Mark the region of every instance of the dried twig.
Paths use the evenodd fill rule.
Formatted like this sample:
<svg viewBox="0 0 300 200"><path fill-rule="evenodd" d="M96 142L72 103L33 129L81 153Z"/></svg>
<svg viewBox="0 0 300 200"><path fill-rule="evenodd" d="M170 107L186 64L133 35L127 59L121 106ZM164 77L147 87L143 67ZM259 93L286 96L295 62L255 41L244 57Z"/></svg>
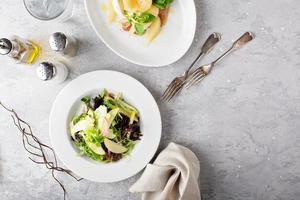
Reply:
<svg viewBox="0 0 300 200"><path fill-rule="evenodd" d="M65 173L73 178L78 181L82 180L82 178L77 178L70 170L63 168L59 166L58 165L57 159L54 151L53 148L45 144L44 144L34 135L30 125L25 121L19 117L17 113L12 109L10 109L4 105L3 105L1 101L0 102L0 106L2 106L5 110L9 112L12 118L14 124L18 129L22 136L22 141L24 149L30 154L29 159L33 162L37 164L45 165L47 169L51 170L51 174L55 181L59 184L63 191L64 195L64 199L66 199L66 190L64 186L61 182L55 175L55 172L61 172ZM48 152L49 156L45 154Z"/></svg>

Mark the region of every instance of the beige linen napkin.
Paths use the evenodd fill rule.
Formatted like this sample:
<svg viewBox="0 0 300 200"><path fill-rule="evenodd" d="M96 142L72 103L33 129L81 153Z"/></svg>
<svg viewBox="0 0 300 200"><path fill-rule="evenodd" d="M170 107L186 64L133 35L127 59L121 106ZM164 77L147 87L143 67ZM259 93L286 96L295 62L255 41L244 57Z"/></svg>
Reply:
<svg viewBox="0 0 300 200"><path fill-rule="evenodd" d="M153 164L148 164L144 172L138 181L130 187L129 191L136 193L142 193L142 200L201 200L200 193L198 184L198 180L200 171L200 165L199 161L194 153L185 147L174 143L170 143L165 150L160 153L156 159Z"/></svg>

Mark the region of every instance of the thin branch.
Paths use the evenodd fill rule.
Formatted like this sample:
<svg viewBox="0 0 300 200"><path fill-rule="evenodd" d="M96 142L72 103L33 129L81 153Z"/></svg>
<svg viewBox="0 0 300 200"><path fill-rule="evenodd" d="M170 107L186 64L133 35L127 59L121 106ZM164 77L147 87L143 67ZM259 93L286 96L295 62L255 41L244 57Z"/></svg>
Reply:
<svg viewBox="0 0 300 200"><path fill-rule="evenodd" d="M65 188L61 181L57 178L55 172L60 172L65 173L71 177L78 181L82 180L82 178L78 178L69 170L58 166L57 158L55 153L52 147L43 143L34 135L31 127L28 122L25 121L21 118L18 115L13 109L9 109L7 106L3 105L1 101L0 102L0 106L1 106L8 112L9 112L12 118L14 124L22 135L22 143L24 148L30 155L28 158L33 162L37 164L44 165L47 169L51 170L51 174L54 180L59 184L63 191L63 196L64 200L66 199L66 193L67 193ZM46 155L46 151L50 155L48 156Z"/></svg>

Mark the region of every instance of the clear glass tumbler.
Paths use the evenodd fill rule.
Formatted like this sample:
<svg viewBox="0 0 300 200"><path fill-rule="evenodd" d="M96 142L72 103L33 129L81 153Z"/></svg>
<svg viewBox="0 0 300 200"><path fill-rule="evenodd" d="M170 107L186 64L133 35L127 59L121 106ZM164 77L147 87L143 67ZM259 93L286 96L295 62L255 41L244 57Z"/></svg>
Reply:
<svg viewBox="0 0 300 200"><path fill-rule="evenodd" d="M67 20L72 17L73 13L73 9L74 5L73 4L73 0L23 0L25 7L31 16L32 15L34 18L45 21L58 22L63 22Z"/></svg>

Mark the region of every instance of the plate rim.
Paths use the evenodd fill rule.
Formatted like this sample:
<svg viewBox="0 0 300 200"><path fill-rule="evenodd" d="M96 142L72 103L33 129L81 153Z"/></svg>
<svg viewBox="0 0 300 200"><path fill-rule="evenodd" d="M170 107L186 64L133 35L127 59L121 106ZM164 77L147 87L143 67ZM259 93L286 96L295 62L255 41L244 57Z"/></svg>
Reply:
<svg viewBox="0 0 300 200"><path fill-rule="evenodd" d="M126 60L134 64L146 67L154 67L152 68L160 67L164 67L172 64L178 61L179 60L188 52L192 45L195 38L195 35L197 27L197 11L196 7L195 2L194 0L191 0L193 5L194 23L193 31L193 35L191 40L189 43L189 44L184 52L178 58L168 62L169 63L163 63L163 65L153 64L146 64L138 61L134 61L134 60L127 57L121 54L109 45L109 43L104 40L102 36L97 30L97 29L94 24L92 19L91 16L90 12L88 8L88 1L90 0L84 0L84 4L86 13L88 18L89 23L92 27L93 30L103 43L112 51L117 55L125 60Z"/></svg>
<svg viewBox="0 0 300 200"><path fill-rule="evenodd" d="M98 70L90 72L81 75L75 78L62 88L56 96L51 108L50 114L48 119L49 121L49 126L48 128L49 132L49 136L51 145L60 161L69 169L75 174L80 177L79 173L72 171L72 167L68 164L62 159L61 158L61 153L57 153L56 149L55 148L53 136L51 129L52 125L52 120L55 106L58 102L58 97L63 94L63 93L72 83L74 81L80 77L85 76L87 76L91 74L104 72L109 73L113 73L122 75L133 80L145 89L145 90L152 98L155 107L158 112L158 122L159 132L157 140L157 142L151 156L150 155L146 162L141 168L130 174L123 177L110 179L111 180L100 180L96 178L92 178L82 177L85 179L93 182L104 183L110 183L122 181L134 176L144 169L151 161L155 155L159 147L161 141L162 135L162 122L161 113L158 105L155 99L150 91L140 81L129 75L122 72L117 71L113 70ZM75 151L74 154L75 156Z"/></svg>

